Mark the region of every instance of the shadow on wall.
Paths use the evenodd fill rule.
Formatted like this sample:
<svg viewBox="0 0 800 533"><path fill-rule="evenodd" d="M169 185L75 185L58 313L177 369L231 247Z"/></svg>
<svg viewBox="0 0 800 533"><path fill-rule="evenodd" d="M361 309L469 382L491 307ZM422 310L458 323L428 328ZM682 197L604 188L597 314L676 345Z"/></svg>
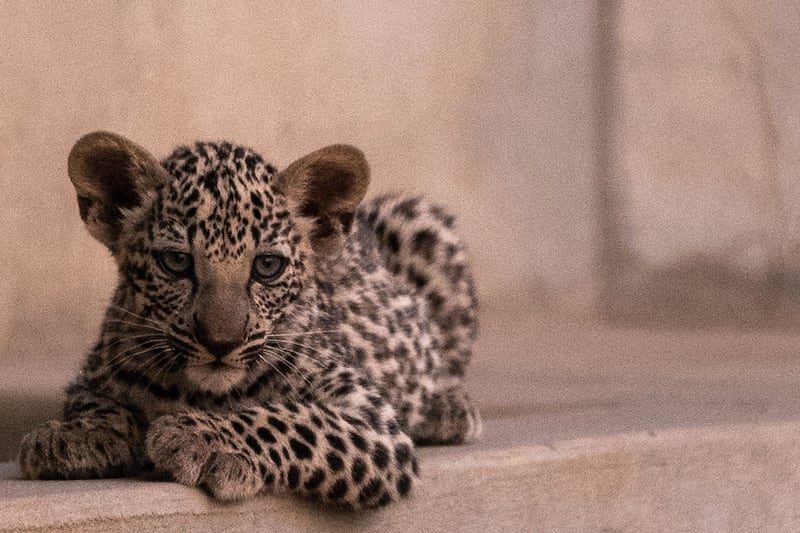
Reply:
<svg viewBox="0 0 800 533"><path fill-rule="evenodd" d="M777 267L760 276L748 275L733 269L728 265L712 262L700 257L667 266L641 269L625 277L619 276L608 283L597 313L611 325L628 325L663 328L679 328L734 327L742 329L766 328L797 329L800 324L800 275Z"/></svg>

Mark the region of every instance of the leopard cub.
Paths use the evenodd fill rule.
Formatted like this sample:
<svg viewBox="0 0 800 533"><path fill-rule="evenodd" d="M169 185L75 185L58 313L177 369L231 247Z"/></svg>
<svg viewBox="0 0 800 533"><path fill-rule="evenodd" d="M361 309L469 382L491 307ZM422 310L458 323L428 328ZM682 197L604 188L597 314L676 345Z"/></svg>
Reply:
<svg viewBox="0 0 800 533"><path fill-rule="evenodd" d="M279 172L251 149L228 143L199 142L176 150L161 163L141 147L114 133L94 132L80 139L70 153L67 170L77 193L79 212L89 232L109 249L118 266L119 280L97 341L67 392L63 419L46 422L24 437L19 454L20 469L26 478L59 479L123 476L149 470L184 484L200 487L219 500L238 500L267 491L289 491L351 508L376 507L408 494L418 473L413 443L463 443L480 433L480 417L463 389L463 378L477 327L475 290L462 245L454 234L452 216L418 198L387 195L362 203L370 177L364 155L353 146L333 145L311 153Z"/></svg>

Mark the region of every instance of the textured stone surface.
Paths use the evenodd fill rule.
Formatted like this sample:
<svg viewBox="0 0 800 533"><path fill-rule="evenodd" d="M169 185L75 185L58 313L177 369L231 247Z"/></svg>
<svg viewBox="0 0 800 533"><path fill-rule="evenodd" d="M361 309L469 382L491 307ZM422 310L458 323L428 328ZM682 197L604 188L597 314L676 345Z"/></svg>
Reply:
<svg viewBox="0 0 800 533"><path fill-rule="evenodd" d="M425 473L412 498L382 510L357 514L339 513L288 497L269 496L235 505L216 505L197 491L173 484L126 480L36 482L16 480L13 465L0 464L0 530L127 531L140 527L149 531L249 531L276 527L289 532L347 528L368 531L448 530L469 531L551 531L584 530L640 531L793 531L800 527L798 511L800 426L793 424L743 425L679 430L656 434L639 433L556 442L548 446L499 444L488 449L446 448L421 453ZM489 424L487 428L513 439L525 425L525 418Z"/></svg>

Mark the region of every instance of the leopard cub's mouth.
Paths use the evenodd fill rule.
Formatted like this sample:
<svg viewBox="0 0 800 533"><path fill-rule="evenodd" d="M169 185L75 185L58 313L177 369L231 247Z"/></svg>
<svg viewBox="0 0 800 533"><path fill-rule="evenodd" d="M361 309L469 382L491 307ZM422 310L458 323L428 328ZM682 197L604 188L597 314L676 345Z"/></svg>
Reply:
<svg viewBox="0 0 800 533"><path fill-rule="evenodd" d="M242 382L246 375L246 369L241 366L234 366L219 360L214 361L202 364L187 366L185 370L185 376L190 385L199 390L215 394L223 394Z"/></svg>
<svg viewBox="0 0 800 533"><path fill-rule="evenodd" d="M263 359L264 339L264 334L253 336L243 343L236 346L229 346L225 353L214 353L199 342L186 335L186 338L172 336L171 340L174 349L182 354L186 387L191 390L197 390L219 395L228 392L243 382L248 373L259 359Z"/></svg>
<svg viewBox="0 0 800 533"><path fill-rule="evenodd" d="M242 355L241 346L222 356L215 356L205 350L199 349L192 350L185 365L184 374L187 384L190 388L215 394L224 394L243 381L247 373L248 366L246 360Z"/></svg>

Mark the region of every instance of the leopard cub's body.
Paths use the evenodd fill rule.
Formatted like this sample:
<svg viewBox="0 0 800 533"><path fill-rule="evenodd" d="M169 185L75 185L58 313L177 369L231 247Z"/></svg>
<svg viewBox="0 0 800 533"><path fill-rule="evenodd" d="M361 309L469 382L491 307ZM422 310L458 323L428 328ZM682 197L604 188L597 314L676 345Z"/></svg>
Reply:
<svg viewBox="0 0 800 533"><path fill-rule="evenodd" d="M476 305L471 276L449 215L417 198L386 196L361 204L368 182L368 168L359 150L339 144L314 152L279 173L252 150L227 143L201 143L178 149L161 164L140 147L117 135L99 132L81 138L70 155L69 172L78 195L79 211L90 232L111 250L119 269L120 280L96 344L68 391L63 420L47 422L25 437L18 456L23 474L33 478L73 478L127 475L148 468L224 500L240 499L267 490L290 490L353 508L381 505L408 493L418 470L412 443L462 443L480 432L479 416L461 387L476 330Z"/></svg>

